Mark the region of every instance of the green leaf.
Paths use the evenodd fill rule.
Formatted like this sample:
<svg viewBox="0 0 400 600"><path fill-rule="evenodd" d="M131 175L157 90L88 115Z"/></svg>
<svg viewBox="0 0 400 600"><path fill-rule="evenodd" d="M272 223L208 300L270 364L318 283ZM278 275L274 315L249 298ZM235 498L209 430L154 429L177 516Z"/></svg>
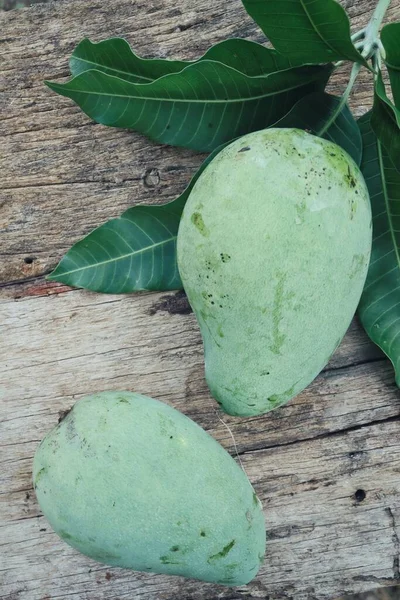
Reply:
<svg viewBox="0 0 400 600"><path fill-rule="evenodd" d="M396 168L400 171L400 112L393 104L387 96L381 73L379 72L375 81L375 88L374 101L371 118L371 125L376 135L385 148Z"/></svg>
<svg viewBox="0 0 400 600"><path fill-rule="evenodd" d="M392 23L384 26L381 32L381 40L386 52L386 57L385 62L389 75L395 104L397 108L400 108L400 23Z"/></svg>
<svg viewBox="0 0 400 600"><path fill-rule="evenodd" d="M246 10L261 28L277 50L284 55L309 64L314 64L345 59L356 62L368 67L368 64L354 46L351 40L349 20L345 11L335 0L242 0Z"/></svg>
<svg viewBox="0 0 400 600"><path fill-rule="evenodd" d="M135 54L126 40L119 38L113 38L96 43L85 38L75 49L70 60L71 75L76 76L89 70L98 70L104 73L135 83L149 83L167 74L180 72L186 67L197 62L208 60L220 62L250 76L259 76L300 65L272 50L254 42L242 39L229 39L213 46L206 54L197 61L183 61L160 59L143 59Z"/></svg>
<svg viewBox="0 0 400 600"><path fill-rule="evenodd" d="M360 165L362 153L362 142L360 130L347 104L338 112L341 103L341 99L323 92L315 92L299 100L287 115L274 124L274 127L292 127L304 129L315 135L320 136L333 142L340 146L349 153L355 162Z"/></svg>
<svg viewBox="0 0 400 600"><path fill-rule="evenodd" d="M219 62L205 60L190 65L180 72L168 74L152 82L144 84L133 83L96 70L85 71L66 84L48 83L51 89L74 100L86 114L98 122L107 125L133 129L161 143L187 147L201 151L209 151L221 144L248 132L267 127L286 113L301 96L324 87L331 70L330 66L316 66L292 68L256 77L250 77Z"/></svg>
<svg viewBox="0 0 400 600"><path fill-rule="evenodd" d="M113 38L95 44L85 37L78 45L71 56L69 64L72 75L76 76L87 71L95 69L107 74L135 83L147 83L167 74L181 71L189 64L185 61L158 59L143 59L133 53L127 41L121 38Z"/></svg>
<svg viewBox="0 0 400 600"><path fill-rule="evenodd" d="M218 148L204 161L186 189L179 197L170 203L158 206L141 205L128 209L120 217L109 221L96 229L73 246L62 259L54 271L47 278L75 287L85 288L93 291L114 294L127 293L146 290L160 291L178 289L182 287L176 260L176 239L182 211L190 192L200 175L211 161L227 144Z"/></svg>
<svg viewBox="0 0 400 600"><path fill-rule="evenodd" d="M370 120L370 112L358 121L362 133L364 150L361 168L368 187L371 200L374 230L371 260L365 286L359 307L361 321L369 337L387 354L395 368L397 385L400 385L400 174L394 167L387 152L373 132Z"/></svg>

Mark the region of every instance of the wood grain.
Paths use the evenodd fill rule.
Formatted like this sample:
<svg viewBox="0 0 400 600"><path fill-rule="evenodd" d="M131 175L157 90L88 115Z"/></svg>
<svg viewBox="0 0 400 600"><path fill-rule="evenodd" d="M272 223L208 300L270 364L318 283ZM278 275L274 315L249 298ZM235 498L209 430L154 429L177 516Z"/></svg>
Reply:
<svg viewBox="0 0 400 600"><path fill-rule="evenodd" d="M0 281L19 280L49 272L70 245L92 229L137 202L161 202L175 198L184 188L204 157L186 150L159 146L134 133L94 124L68 99L55 95L42 83L46 79L55 79L68 75L68 57L82 37L87 36L96 41L112 36L124 36L141 55L194 59L204 53L210 45L230 36L247 37L260 41L264 39L245 12L239 0L198 0L194 3L187 0L177 7L169 0L153 0L149 2L113 0L112 7L99 0L89 1L61 0L57 3L0 14L2 33L0 79L0 135L2 142L0 157L1 198L0 233L2 237L0 252ZM365 72L356 85L353 101L359 115L371 104L371 76ZM366 23L375 0L347 2L355 30ZM337 73L331 88L337 91L344 88L349 70L345 68ZM394 19L400 10L400 0L393 0L388 17ZM147 177L151 171L157 172L158 177ZM34 260L28 264L24 262L25 258Z"/></svg>
<svg viewBox="0 0 400 600"><path fill-rule="evenodd" d="M101 296L46 282L43 277L74 241L96 226L137 202L162 202L179 195L203 157L185 150L158 146L133 133L95 125L69 101L46 90L42 80L67 76L67 56L84 35L96 40L124 35L142 55L194 59L212 44L231 35L264 41L237 0L186 0L177 5L168 0L135 1L61 0L55 3L1 15L0 66L0 328L0 600L160 600L327 599L400 582L399 562L400 472L399 392L395 385L391 366L355 321L329 365L306 391L285 407L261 417L238 419L220 413L204 382L202 346L197 324L183 293ZM259 576L248 586L236 589L104 567L76 553L53 534L37 506L31 483L32 456L40 439L75 400L89 392L125 388L148 394L169 403L197 421L240 460L263 501L269 534L267 560ZM365 24L375 3L371 0L347 0L355 30ZM368 74L358 80L352 103L358 115L370 106L370 79ZM347 69L341 71L331 86L335 91L344 88ZM393 0L388 19L400 18L400 0Z"/></svg>

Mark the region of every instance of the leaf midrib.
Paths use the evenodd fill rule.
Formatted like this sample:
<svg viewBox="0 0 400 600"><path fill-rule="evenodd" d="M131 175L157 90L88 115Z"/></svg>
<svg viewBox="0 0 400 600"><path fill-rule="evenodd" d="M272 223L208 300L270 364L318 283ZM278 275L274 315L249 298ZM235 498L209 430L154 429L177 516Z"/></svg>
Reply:
<svg viewBox="0 0 400 600"><path fill-rule="evenodd" d="M70 274L88 269L92 269L107 264L119 261L147 251L172 241L176 240L177 236L175 235L162 241L143 248L139 250L127 253L116 258L109 259L104 261L93 263L93 264L67 271L62 272L62 276L68 275ZM49 278L53 278L50 275Z"/></svg>
<svg viewBox="0 0 400 600"><path fill-rule="evenodd" d="M88 64L103 68L113 72L122 74L126 76L133 77L144 80L153 83L154 79L126 71L106 66L108 65L103 65L99 62L90 61L90 60L74 56L73 55L72 59L76 61L84 62ZM92 69L95 70L99 70L100 72L104 72L99 69Z"/></svg>
<svg viewBox="0 0 400 600"><path fill-rule="evenodd" d="M385 169L383 159L381 143L377 139L377 150L380 170L382 178L382 187L383 193L388 219L389 228L391 236L396 258L398 267L400 268L400 254L399 249L397 246L397 242L392 221L392 217L390 209L389 198L386 181L385 174Z"/></svg>
<svg viewBox="0 0 400 600"><path fill-rule="evenodd" d="M385 63L386 67L395 71L399 71L400 73L400 65L396 65L391 63L386 60L385 59Z"/></svg>
<svg viewBox="0 0 400 600"><path fill-rule="evenodd" d="M324 44L328 46L335 54L338 54L338 50L327 41L322 35L319 31L312 18L305 4L304 0L301 0L301 4L314 30ZM351 55L350 57L346 51L345 55L347 59L352 60ZM355 51L357 52L356 48ZM342 54L342 52L339 53Z"/></svg>
<svg viewBox="0 0 400 600"><path fill-rule="evenodd" d="M319 78L315 76L315 79L306 80L292 86L284 88L278 90L255 96L249 96L236 99L178 99L159 97L151 97L116 94L73 89L64 86L69 84L55 84L51 82L46 82L52 89L56 90L57 88L63 90L67 89L70 92L90 95L137 100L150 101L155 101L177 103L222 104L230 104L251 101L281 94L307 85ZM100 73L104 75L101 71L95 71Z"/></svg>

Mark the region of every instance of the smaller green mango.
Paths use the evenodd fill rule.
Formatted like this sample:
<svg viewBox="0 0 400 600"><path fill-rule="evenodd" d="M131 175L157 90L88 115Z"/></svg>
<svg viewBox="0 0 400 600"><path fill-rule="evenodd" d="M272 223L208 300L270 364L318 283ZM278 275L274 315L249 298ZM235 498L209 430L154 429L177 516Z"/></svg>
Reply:
<svg viewBox="0 0 400 600"><path fill-rule="evenodd" d="M261 504L246 476L229 454L197 424L168 405L144 396L128 392L105 392L81 399L56 427L41 442L34 457L33 476L34 486L41 509L57 534L70 545L89 557L106 564L143 571L184 576L231 586L247 584L257 574L265 552L265 527Z"/></svg>

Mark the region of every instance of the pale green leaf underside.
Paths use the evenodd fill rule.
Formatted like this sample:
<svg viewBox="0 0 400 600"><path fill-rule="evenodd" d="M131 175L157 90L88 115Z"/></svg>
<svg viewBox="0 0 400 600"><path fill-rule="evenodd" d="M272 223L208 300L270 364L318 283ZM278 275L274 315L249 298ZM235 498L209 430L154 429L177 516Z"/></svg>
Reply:
<svg viewBox="0 0 400 600"><path fill-rule="evenodd" d="M183 61L163 59L144 59L135 54L126 40L121 38L113 38L93 44L89 39L84 39L73 52L70 61L71 75L76 76L88 70L98 70L110 75L121 78L134 83L149 83L167 74L180 72L186 67L200 61L209 60L220 62L249 76L258 76L300 65L298 62L292 61L273 50L254 42L242 39L229 39L217 44L210 49L198 61Z"/></svg>
<svg viewBox="0 0 400 600"><path fill-rule="evenodd" d="M186 67L183 71L166 75L150 83L133 83L96 70L85 71L66 84L48 83L51 89L74 100L86 114L98 122L106 125L133 129L161 143L187 147L201 151L210 151L227 141L246 133L269 126L286 113L301 96L324 87L331 67L298 67L276 72L264 76L250 77L219 62L204 60Z"/></svg>
<svg viewBox="0 0 400 600"><path fill-rule="evenodd" d="M75 287L85 288L97 292L119 294L147 290L167 290L180 289L182 285L176 261L176 240L182 211L190 192L201 173L217 153L225 146L220 146L203 163L184 192L175 200L162 206L138 206L128 209L120 217L109 221L96 229L73 246L62 259L56 268L48 278Z"/></svg>
<svg viewBox="0 0 400 600"><path fill-rule="evenodd" d="M337 116L335 112L338 108L341 99L323 92L315 92L299 100L289 113L273 125L276 127L295 127L307 130L315 135L320 136L333 142L342 147L353 159L360 166L362 151L362 141L359 128L349 108L346 104Z"/></svg>
<svg viewBox="0 0 400 600"><path fill-rule="evenodd" d="M304 63L313 64L339 60L349 60L369 66L351 42L350 25L346 12L335 0L242 0L246 10L261 28L277 50L288 57L292 57Z"/></svg>
<svg viewBox="0 0 400 600"><path fill-rule="evenodd" d="M400 387L400 174L395 168L382 144L377 140L370 123L370 113L360 118L359 123L363 138L363 155L361 168L369 190L373 217L373 241L371 259L367 279L359 307L359 314L363 325L369 336L389 357L395 368L397 383Z"/></svg>

